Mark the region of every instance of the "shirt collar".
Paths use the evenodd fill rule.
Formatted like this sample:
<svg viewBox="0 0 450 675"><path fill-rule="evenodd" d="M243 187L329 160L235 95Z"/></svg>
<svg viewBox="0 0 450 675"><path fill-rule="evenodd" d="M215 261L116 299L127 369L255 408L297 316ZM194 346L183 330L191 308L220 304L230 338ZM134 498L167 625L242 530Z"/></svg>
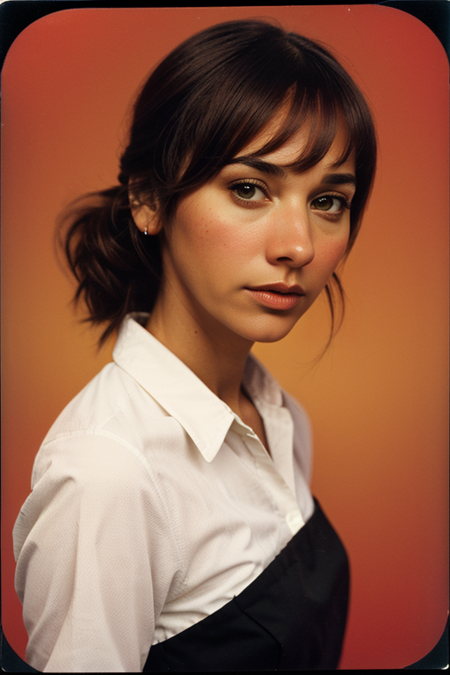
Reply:
<svg viewBox="0 0 450 675"><path fill-rule="evenodd" d="M258 407L259 405L281 407L283 404L283 398L282 391L278 383L271 374L253 354L249 354L244 373L243 384L253 403Z"/></svg>
<svg viewBox="0 0 450 675"><path fill-rule="evenodd" d="M148 314L136 313L127 315L122 324L113 353L113 358L116 364L130 375L173 417L179 422L198 448L205 460L212 461L221 447L234 420L242 423L234 412L218 397L177 357L144 328L141 324L148 318ZM244 387L256 405L263 403L282 406L282 392L277 382L254 356L250 355L247 361L244 377Z"/></svg>

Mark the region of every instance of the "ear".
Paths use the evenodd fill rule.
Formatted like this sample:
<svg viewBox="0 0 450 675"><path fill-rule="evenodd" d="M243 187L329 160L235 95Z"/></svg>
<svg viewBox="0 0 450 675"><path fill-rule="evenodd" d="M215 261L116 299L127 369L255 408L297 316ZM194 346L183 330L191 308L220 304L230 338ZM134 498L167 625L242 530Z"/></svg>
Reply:
<svg viewBox="0 0 450 675"><path fill-rule="evenodd" d="M156 205L150 204L143 202L129 192L130 209L134 221L138 229L143 233L154 235L158 234L162 228L162 223Z"/></svg>

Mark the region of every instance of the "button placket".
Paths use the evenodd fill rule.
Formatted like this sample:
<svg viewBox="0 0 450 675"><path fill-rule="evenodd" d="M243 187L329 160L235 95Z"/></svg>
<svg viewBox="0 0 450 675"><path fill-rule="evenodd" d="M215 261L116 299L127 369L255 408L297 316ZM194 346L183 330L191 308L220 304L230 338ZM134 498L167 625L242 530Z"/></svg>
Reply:
<svg viewBox="0 0 450 675"><path fill-rule="evenodd" d="M291 533L295 534L305 523L292 490L278 471L272 459L268 454L257 436L250 430L243 439L244 443L254 458L257 471L261 477L260 483L268 497L280 515L285 521Z"/></svg>

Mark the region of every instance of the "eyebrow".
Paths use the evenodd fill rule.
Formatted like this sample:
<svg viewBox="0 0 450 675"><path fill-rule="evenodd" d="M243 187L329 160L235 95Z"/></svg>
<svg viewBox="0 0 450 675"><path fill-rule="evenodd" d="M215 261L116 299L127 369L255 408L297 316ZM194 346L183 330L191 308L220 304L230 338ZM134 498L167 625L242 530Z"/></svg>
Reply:
<svg viewBox="0 0 450 675"><path fill-rule="evenodd" d="M267 162L256 157L244 156L234 158L227 164L243 164L250 167L267 174L283 178L286 177L286 173L282 167L278 165L271 163Z"/></svg>
<svg viewBox="0 0 450 675"><path fill-rule="evenodd" d="M267 174L282 178L286 178L286 171L279 165L268 162L256 157L246 156L240 156L231 160L228 164L242 164L250 167ZM356 177L351 173L336 173L325 174L322 183L333 185L352 185L356 187Z"/></svg>
<svg viewBox="0 0 450 675"><path fill-rule="evenodd" d="M322 182L327 184L336 185L352 185L356 187L356 179L354 175L350 173L332 173L324 176L324 177Z"/></svg>

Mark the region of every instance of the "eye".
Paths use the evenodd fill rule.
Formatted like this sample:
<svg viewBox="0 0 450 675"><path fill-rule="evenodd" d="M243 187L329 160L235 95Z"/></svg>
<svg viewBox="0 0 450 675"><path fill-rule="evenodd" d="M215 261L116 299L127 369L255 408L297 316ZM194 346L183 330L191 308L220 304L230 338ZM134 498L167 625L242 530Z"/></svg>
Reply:
<svg viewBox="0 0 450 675"><path fill-rule="evenodd" d="M231 191L238 200L246 202L258 202L266 200L267 196L263 187L250 181L241 181L231 185L228 189Z"/></svg>
<svg viewBox="0 0 450 675"><path fill-rule="evenodd" d="M324 212L331 215L336 215L342 213L344 208L350 208L350 204L347 202L346 198L340 195L333 195L329 194L327 195L323 195L316 198L311 202L311 205L315 210Z"/></svg>

